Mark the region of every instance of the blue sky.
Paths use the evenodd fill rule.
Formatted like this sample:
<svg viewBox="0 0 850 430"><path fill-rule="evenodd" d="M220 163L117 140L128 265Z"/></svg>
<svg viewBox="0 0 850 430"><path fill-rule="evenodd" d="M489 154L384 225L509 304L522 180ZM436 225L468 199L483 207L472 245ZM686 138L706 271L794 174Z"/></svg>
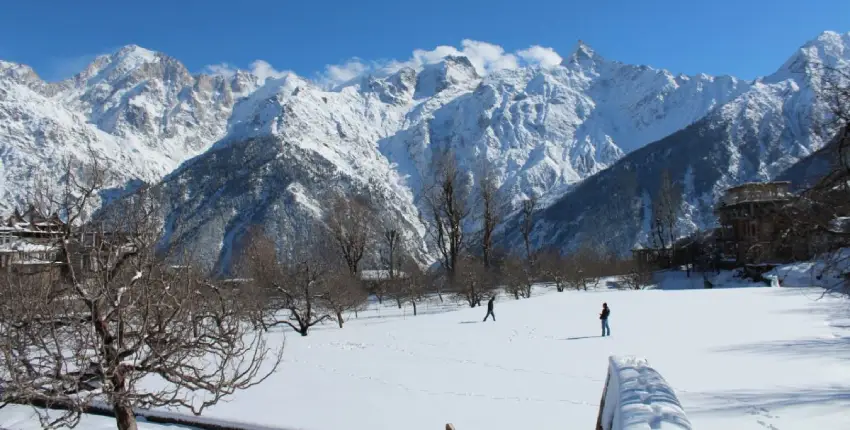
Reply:
<svg viewBox="0 0 850 430"><path fill-rule="evenodd" d="M500 45L509 53L536 45L551 48L566 57L581 38L602 56L629 63L646 64L685 73L729 74L748 79L773 72L802 44L825 30L850 32L850 0L726 0L698 1L640 0L586 0L580 3L563 0L442 0L290 1L150 0L134 2L78 0L48 2L5 0L0 18L0 59L29 64L47 80L64 78L82 69L94 56L132 43L179 58L194 73L209 65L225 63L247 69L254 60L263 60L279 70L290 70L311 78L331 64L341 64L353 57L369 60L408 60L415 49L431 50L440 45L460 46L464 38Z"/></svg>

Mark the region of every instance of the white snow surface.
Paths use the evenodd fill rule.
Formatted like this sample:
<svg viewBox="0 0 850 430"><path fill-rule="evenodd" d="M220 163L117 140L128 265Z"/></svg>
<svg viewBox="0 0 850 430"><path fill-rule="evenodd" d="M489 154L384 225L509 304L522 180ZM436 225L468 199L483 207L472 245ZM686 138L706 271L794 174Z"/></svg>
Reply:
<svg viewBox="0 0 850 430"><path fill-rule="evenodd" d="M688 278L663 275L658 290L619 291L608 288L614 280L604 280L596 291L560 293L538 290L534 298L517 301L500 295L495 304L496 322L481 323L485 309L433 302L419 305L420 315L413 317L410 310L374 304L339 330L332 323L314 328L306 338L282 331L274 334L278 342L286 338L284 363L276 374L259 386L236 394L230 401L215 406L203 415L207 418L232 420L270 427L308 429L388 429L433 430L451 422L459 429L541 429L588 428L594 425L611 355L644 357L675 392L694 429L765 430L850 429L850 302L830 296L820 298L822 289L805 287L758 288L757 284L722 284L719 279L733 279L725 272L716 278L717 289L692 288ZM598 315L602 301L610 305L612 337L601 338ZM9 411L0 410L0 423L8 422Z"/></svg>

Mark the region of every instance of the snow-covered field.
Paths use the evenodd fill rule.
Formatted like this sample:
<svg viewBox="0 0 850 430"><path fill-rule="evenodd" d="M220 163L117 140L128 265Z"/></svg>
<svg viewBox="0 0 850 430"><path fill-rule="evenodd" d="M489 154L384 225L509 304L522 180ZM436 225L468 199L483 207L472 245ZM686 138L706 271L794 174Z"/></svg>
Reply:
<svg viewBox="0 0 850 430"><path fill-rule="evenodd" d="M674 274L657 290L631 291L547 292L520 302L503 296L496 300L497 322L482 323L485 309L433 304L421 307L417 317L388 305L363 312L340 330L330 324L316 328L307 338L286 334L285 362L278 373L263 384L209 410L208 417L255 423L264 427L325 430L370 429L436 430L451 422L460 430L543 429L591 428L595 423L610 354L644 356L674 388L695 429L764 430L850 429L850 302L832 297L821 298L821 290L810 288L733 288L701 289L701 278L693 282ZM21 407L0 411L0 429L26 429L38 427L24 424L30 411ZM601 339L598 315L602 302L610 304L612 337ZM112 428L111 419L89 416L82 429ZM144 423L143 429L165 428Z"/></svg>

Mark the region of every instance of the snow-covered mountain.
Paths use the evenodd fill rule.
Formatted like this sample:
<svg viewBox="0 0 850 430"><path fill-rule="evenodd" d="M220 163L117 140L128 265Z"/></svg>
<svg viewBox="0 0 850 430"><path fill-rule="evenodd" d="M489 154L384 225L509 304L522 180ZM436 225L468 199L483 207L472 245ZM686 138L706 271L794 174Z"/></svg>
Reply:
<svg viewBox="0 0 850 430"><path fill-rule="evenodd" d="M86 160L90 150L107 160L115 176L115 186L133 178L154 182L173 170L183 161L202 152L224 135L234 102L244 94L250 94L258 85L256 76L240 73L228 78L221 76L191 75L183 65L173 58L135 46L127 46L114 54L99 57L82 72L70 79L55 83L44 82L27 66L0 61L0 213L22 205L35 176L58 174L57 164L67 155Z"/></svg>
<svg viewBox="0 0 850 430"><path fill-rule="evenodd" d="M815 138L800 142L790 128L806 126L803 118L785 118L797 109L806 113L813 96L805 90L810 73L800 71L794 58L774 75L752 83L729 77L675 75L667 71L606 60L582 42L560 63L488 68L459 51L433 60L393 64L331 88L290 73L267 78L243 71L225 75L192 75L177 60L132 45L98 59L77 77L58 83L44 83L27 67L3 62L0 71L0 211L22 202L32 175L49 170L61 153L81 154L88 145L110 158L118 178L154 181L166 175L161 185L168 199L168 231L194 249L204 248L206 261L228 266L232 246L248 225L263 225L280 239L281 244L292 248L324 214L330 196L359 194L372 203L382 221L401 223L423 262L430 253L425 240L420 198L431 177L434 156L450 149L471 180L486 164L512 205L533 194L550 207L583 180L601 173L630 153L627 159L647 152L645 147L693 124L716 124L768 104L767 116L752 119L753 125L771 119L770 127L755 134L785 139L779 148L797 151L782 161L771 161L770 154L747 153L758 174L768 176L821 145ZM837 35L828 32L805 49L830 57L838 45L824 40ZM740 171L726 174L728 184L750 176L746 161ZM736 142L753 130L729 130L730 139ZM562 201L573 201L578 189Z"/></svg>
<svg viewBox="0 0 850 430"><path fill-rule="evenodd" d="M717 197L728 187L750 181L763 181L778 178L806 181L823 166L823 157L809 157L832 139L840 125L831 118L826 92L841 76L830 71L850 67L850 35L827 32L800 48L776 73L754 82L746 92L711 112L695 124L629 154L608 169L584 181L572 191L540 212L536 218L535 241L538 246L553 246L569 249L588 239L604 239L611 248L621 252L629 250L632 246L645 244L651 204L656 193L662 172L666 169L684 194L678 233L683 235L715 224L712 209ZM520 239L512 227L518 220L508 221L504 242L508 247L518 244Z"/></svg>
<svg viewBox="0 0 850 430"><path fill-rule="evenodd" d="M527 67L500 71L483 76L465 56L449 56L436 63L365 76L328 91L293 74L269 82L234 107L227 136L206 153L192 160L166 179L163 186L172 191L172 222L183 227L182 243L202 242L225 268L233 247L246 225L258 224L282 238L292 238L308 219L321 219L329 195L354 193L368 196L384 221L396 220L402 223L423 262L433 253L428 251L419 198L432 177L432 163L436 156L449 148L471 178L487 163L496 176L502 191L515 204L529 195L553 198L573 184L617 161L623 154L696 121L714 107L748 90L749 84L733 78L672 76L669 72L605 61L585 45L579 45L575 53L555 68ZM228 172L232 179L222 181L199 172ZM299 242L280 240L284 246L296 247Z"/></svg>

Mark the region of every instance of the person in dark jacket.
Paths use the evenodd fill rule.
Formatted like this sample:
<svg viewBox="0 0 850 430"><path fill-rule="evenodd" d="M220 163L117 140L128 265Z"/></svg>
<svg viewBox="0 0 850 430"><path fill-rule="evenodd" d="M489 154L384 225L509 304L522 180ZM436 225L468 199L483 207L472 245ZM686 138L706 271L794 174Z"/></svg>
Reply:
<svg viewBox="0 0 850 430"><path fill-rule="evenodd" d="M484 319L485 323L487 321L488 317L492 316L494 322L496 321L495 319L495 315L493 310L494 308L494 304L495 296L491 296L490 300L488 302L488 310L486 315Z"/></svg>
<svg viewBox="0 0 850 430"><path fill-rule="evenodd" d="M610 310L608 307L607 303L603 303L603 307L602 311L600 315L600 319L602 324L602 337L610 336L610 328L608 322L608 318L610 314Z"/></svg>

